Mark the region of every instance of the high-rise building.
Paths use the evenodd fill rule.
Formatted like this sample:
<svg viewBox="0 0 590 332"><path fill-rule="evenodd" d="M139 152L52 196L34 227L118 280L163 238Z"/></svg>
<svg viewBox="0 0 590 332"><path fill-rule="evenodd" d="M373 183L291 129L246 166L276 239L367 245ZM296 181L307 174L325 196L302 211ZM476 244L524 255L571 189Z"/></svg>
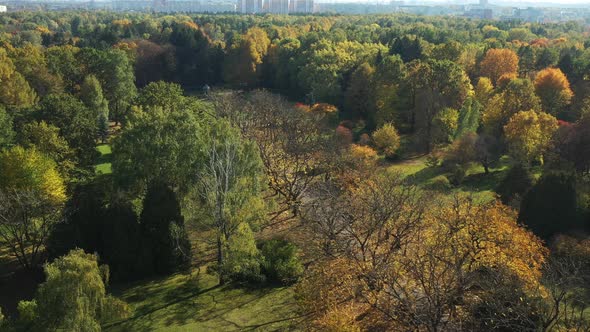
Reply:
<svg viewBox="0 0 590 332"><path fill-rule="evenodd" d="M269 12L275 14L288 14L289 12L289 0L269 0Z"/></svg>
<svg viewBox="0 0 590 332"><path fill-rule="evenodd" d="M262 0L238 0L237 11L244 14L254 14L262 12L263 7L262 2Z"/></svg>
<svg viewBox="0 0 590 332"><path fill-rule="evenodd" d="M481 6L487 6L488 4L488 0L479 0L480 7Z"/></svg>
<svg viewBox="0 0 590 332"><path fill-rule="evenodd" d="M293 3L294 1L294 5L293 12L298 13L313 13L313 9L314 7L313 0L292 0Z"/></svg>

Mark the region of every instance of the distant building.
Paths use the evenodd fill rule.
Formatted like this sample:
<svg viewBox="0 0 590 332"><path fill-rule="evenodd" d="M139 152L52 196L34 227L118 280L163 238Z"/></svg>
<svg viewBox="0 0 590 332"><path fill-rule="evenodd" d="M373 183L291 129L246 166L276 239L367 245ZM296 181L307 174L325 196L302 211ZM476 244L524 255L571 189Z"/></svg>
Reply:
<svg viewBox="0 0 590 332"><path fill-rule="evenodd" d="M252 14L261 13L263 8L262 0L238 0L238 12L245 14Z"/></svg>
<svg viewBox="0 0 590 332"><path fill-rule="evenodd" d="M313 0L291 0L291 2L295 4L294 5L293 12L298 13L313 13L313 11L314 5Z"/></svg>
<svg viewBox="0 0 590 332"><path fill-rule="evenodd" d="M7 6L1 5L0 6L0 13L4 13L7 12Z"/></svg>
<svg viewBox="0 0 590 332"><path fill-rule="evenodd" d="M480 7L481 6L487 6L489 4L488 0L479 0Z"/></svg>
<svg viewBox="0 0 590 332"><path fill-rule="evenodd" d="M278 14L288 14L289 12L289 0L269 0L269 7L268 9L269 13Z"/></svg>

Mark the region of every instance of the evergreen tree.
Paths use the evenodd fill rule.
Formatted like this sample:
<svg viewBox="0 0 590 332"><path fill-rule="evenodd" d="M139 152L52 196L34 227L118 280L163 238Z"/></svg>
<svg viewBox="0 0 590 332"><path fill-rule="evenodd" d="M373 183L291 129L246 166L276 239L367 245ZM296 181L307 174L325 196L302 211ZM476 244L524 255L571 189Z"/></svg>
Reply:
<svg viewBox="0 0 590 332"><path fill-rule="evenodd" d="M185 267L190 263L191 253L190 242L186 233L184 223L184 218L181 213L180 205L176 195L169 186L157 181L150 184L143 203L143 208L140 219L141 221L141 232L143 248L143 252L148 255L147 259L151 262L143 262L152 266L155 273L162 274L170 273L179 268Z"/></svg>

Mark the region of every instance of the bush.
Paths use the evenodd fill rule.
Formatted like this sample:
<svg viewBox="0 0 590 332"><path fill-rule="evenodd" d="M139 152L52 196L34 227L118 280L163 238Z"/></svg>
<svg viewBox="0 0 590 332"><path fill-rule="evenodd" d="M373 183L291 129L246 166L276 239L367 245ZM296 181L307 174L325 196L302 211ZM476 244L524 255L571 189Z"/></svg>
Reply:
<svg viewBox="0 0 590 332"><path fill-rule="evenodd" d="M576 186L576 181L575 177L567 174L549 174L543 176L534 187L530 189L523 199L518 217L518 221L525 224L538 236L546 240L550 240L554 235L581 231L584 227L582 221Z"/></svg>
<svg viewBox="0 0 590 332"><path fill-rule="evenodd" d="M303 273L303 266L297 254L298 251L295 245L285 240L274 239L272 240L264 241L259 246L263 257L261 270L269 282L273 282L287 285L295 283Z"/></svg>
<svg viewBox="0 0 590 332"><path fill-rule="evenodd" d="M463 166L459 165L454 165L450 167L451 174L449 179L451 183L455 186L457 186L461 184L464 180L466 176L466 170Z"/></svg>
<svg viewBox="0 0 590 332"><path fill-rule="evenodd" d="M452 186L451 183L447 177L443 175L441 175L434 178L428 183L427 188L428 189L438 191L446 191L450 190Z"/></svg>
<svg viewBox="0 0 590 332"><path fill-rule="evenodd" d="M264 283L265 277L261 272L261 263L262 259L260 252L256 246L253 233L250 227L247 223L241 223L238 228L235 234L227 241L225 255L225 260L221 269L224 278L231 281L253 283Z"/></svg>
<svg viewBox="0 0 590 332"><path fill-rule="evenodd" d="M400 146L400 138L398 132L392 124L386 124L373 133L373 138L375 145L379 151L383 153L387 158L393 158Z"/></svg>
<svg viewBox="0 0 590 332"><path fill-rule="evenodd" d="M514 205L515 203L518 205L519 201L528 191L534 184L534 178L528 169L520 164L516 164L510 169L498 186L496 190L502 202L507 205Z"/></svg>

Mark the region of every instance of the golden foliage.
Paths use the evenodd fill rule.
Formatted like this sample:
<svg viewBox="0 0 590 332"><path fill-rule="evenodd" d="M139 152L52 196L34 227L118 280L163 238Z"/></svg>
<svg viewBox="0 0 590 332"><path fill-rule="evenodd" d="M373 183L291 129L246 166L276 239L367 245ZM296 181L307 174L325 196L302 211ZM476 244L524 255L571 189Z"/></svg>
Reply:
<svg viewBox="0 0 590 332"><path fill-rule="evenodd" d="M558 68L546 68L538 73L534 82L536 94L540 97L545 111L551 114L557 114L565 105L569 104L573 96L573 92L570 87L570 83L564 73Z"/></svg>
<svg viewBox="0 0 590 332"><path fill-rule="evenodd" d="M556 118L544 112L538 112L532 111L520 112L511 117L508 123L504 128L504 132L509 145L511 155L515 158L527 163L535 159L539 159L542 163L543 154L550 144L552 136L558 128L558 123Z"/></svg>
<svg viewBox="0 0 590 332"><path fill-rule="evenodd" d="M495 84L501 76L505 74L517 73L519 60L517 55L514 51L507 49L489 49L480 64L481 75L490 78Z"/></svg>

